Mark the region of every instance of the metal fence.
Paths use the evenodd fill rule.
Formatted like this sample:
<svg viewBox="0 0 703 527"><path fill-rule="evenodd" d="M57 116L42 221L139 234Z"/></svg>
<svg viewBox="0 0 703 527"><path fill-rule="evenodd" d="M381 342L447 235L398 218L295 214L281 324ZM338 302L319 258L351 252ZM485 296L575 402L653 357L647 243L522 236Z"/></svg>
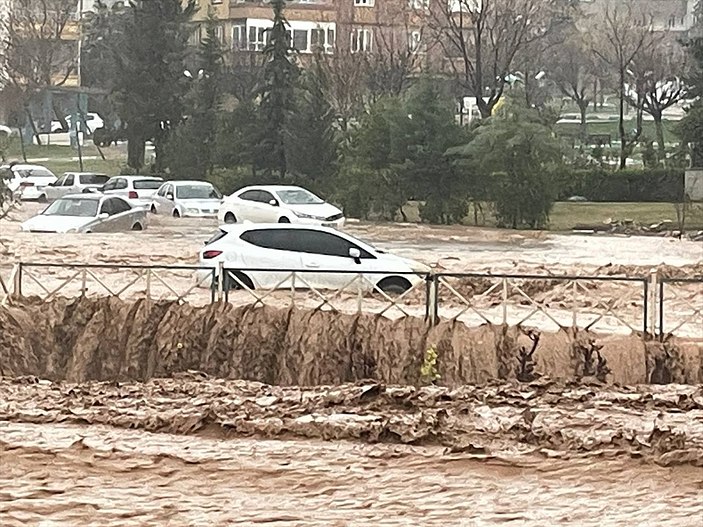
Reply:
<svg viewBox="0 0 703 527"><path fill-rule="evenodd" d="M129 300L142 299L188 302L199 306L220 301L238 305L293 307L349 313L371 313L393 318L409 316L421 317L433 325L445 320L458 320L472 327L486 323L533 327L546 330L576 328L613 333L645 333L662 336L669 333L703 339L703 278L681 279L659 278L655 272L648 276L589 276L465 273L436 273L424 274L377 271L351 272L347 270L235 269L190 266L99 264L57 264L24 262L15 265L0 291L0 298L33 297L45 301L61 296L109 296ZM407 291L390 293L379 281L388 274L407 281Z"/></svg>

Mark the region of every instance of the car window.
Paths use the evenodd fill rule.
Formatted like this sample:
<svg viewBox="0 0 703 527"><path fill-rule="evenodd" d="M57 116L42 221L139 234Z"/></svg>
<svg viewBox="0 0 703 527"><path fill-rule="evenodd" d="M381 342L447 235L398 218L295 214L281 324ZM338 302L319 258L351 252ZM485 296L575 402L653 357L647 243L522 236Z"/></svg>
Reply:
<svg viewBox="0 0 703 527"><path fill-rule="evenodd" d="M104 200L100 208L100 213L107 213L108 215L112 215L113 213L113 208L112 204L113 200L110 198Z"/></svg>
<svg viewBox="0 0 703 527"><path fill-rule="evenodd" d="M166 194L167 185L162 185L159 189L157 193L158 196L164 197Z"/></svg>
<svg viewBox="0 0 703 527"><path fill-rule="evenodd" d="M63 176L59 179L58 179L54 186L63 186L65 179L66 181L66 176Z"/></svg>
<svg viewBox="0 0 703 527"><path fill-rule="evenodd" d="M259 201L259 197L260 191L256 190L248 190L239 195L239 199L251 201Z"/></svg>
<svg viewBox="0 0 703 527"><path fill-rule="evenodd" d="M115 181L115 185L114 188L117 189L124 189L128 188L128 184L127 180L123 178L120 178Z"/></svg>
<svg viewBox="0 0 703 527"><path fill-rule="evenodd" d="M275 200L274 195L267 191L259 191L259 195L257 201L268 204L271 200Z"/></svg>
<svg viewBox="0 0 703 527"><path fill-rule="evenodd" d="M64 186L72 186L74 183L74 179L75 179L74 175L67 175L65 178L64 182L61 184Z"/></svg>
<svg viewBox="0 0 703 527"><path fill-rule="evenodd" d="M304 205L321 204L325 203L325 201L304 189L291 189L289 190L283 190L277 191L278 196L283 203L291 205Z"/></svg>
<svg viewBox="0 0 703 527"><path fill-rule="evenodd" d="M98 200L81 198L62 198L52 203L42 214L49 216L69 216L92 217L96 215Z"/></svg>
<svg viewBox="0 0 703 527"><path fill-rule="evenodd" d="M79 176L80 184L89 185L102 185L106 183L110 179L109 176L97 174L83 174Z"/></svg>
<svg viewBox="0 0 703 527"><path fill-rule="evenodd" d="M207 240L204 245L208 245L217 241L221 239L227 235L228 233L225 231L220 229L215 233L214 233L212 237Z"/></svg>
<svg viewBox="0 0 703 527"><path fill-rule="evenodd" d="M111 204L112 210L112 214L116 214L124 212L131 210L131 206L125 201L119 198L111 198L112 203Z"/></svg>
<svg viewBox="0 0 703 527"><path fill-rule="evenodd" d="M106 191L110 190L114 190L116 187L116 183L117 183L115 179L111 179L104 185L103 189Z"/></svg>
<svg viewBox="0 0 703 527"><path fill-rule="evenodd" d="M242 240L262 248L266 248L289 251L332 256L349 257L349 248L358 248L362 258L374 258L374 256L350 241L330 233L304 229L257 229L244 232L240 237Z"/></svg>
<svg viewBox="0 0 703 527"><path fill-rule="evenodd" d="M47 169L42 167L34 168L26 171L24 177L32 176L33 177L55 177L54 174Z"/></svg>
<svg viewBox="0 0 703 527"><path fill-rule="evenodd" d="M161 180L156 180L145 179L141 180L133 180L133 188L137 190L156 190L162 185L163 181Z"/></svg>

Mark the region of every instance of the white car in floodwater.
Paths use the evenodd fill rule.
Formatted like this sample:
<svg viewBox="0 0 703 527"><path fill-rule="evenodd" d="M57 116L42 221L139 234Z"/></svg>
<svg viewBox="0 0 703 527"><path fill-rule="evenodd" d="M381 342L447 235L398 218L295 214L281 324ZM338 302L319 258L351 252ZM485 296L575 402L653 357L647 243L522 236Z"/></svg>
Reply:
<svg viewBox="0 0 703 527"><path fill-rule="evenodd" d="M224 270L230 270L230 279L223 282L226 289L241 287L237 280L250 289L305 288L358 290L358 283L362 284L362 290L372 290L375 286L389 294L401 294L423 281L424 277L429 271L428 267L418 262L383 252L364 242L333 228L311 225L256 224L249 223L240 225L225 225L207 242L199 254L200 266L217 268L222 261ZM199 283L207 283L207 276L212 276L212 271L202 271L197 274ZM361 282L349 284L361 274ZM291 271L299 272L293 282Z"/></svg>
<svg viewBox="0 0 703 527"><path fill-rule="evenodd" d="M134 207L122 198L93 194L83 193L61 197L48 206L42 213L27 220L21 226L21 230L27 232L52 233L75 233L134 231L140 231L145 229L147 225L147 210L141 207Z"/></svg>
<svg viewBox="0 0 703 527"><path fill-rule="evenodd" d="M0 167L0 176L4 181L5 185L13 195L22 200L29 200L46 201L46 195L43 189L47 186L56 182L58 178L48 169L40 165L20 164L13 164Z"/></svg>
<svg viewBox="0 0 703 527"><path fill-rule="evenodd" d="M241 223L247 221L258 223L295 223L339 228L343 227L345 220L344 215L340 209L328 203L309 191L300 187L292 186L269 185L246 187L223 199L218 216L220 223Z"/></svg>
<svg viewBox="0 0 703 527"><path fill-rule="evenodd" d="M151 213L170 215L177 217L213 217L217 215L223 195L210 182L198 181L173 181L162 184L153 199Z"/></svg>

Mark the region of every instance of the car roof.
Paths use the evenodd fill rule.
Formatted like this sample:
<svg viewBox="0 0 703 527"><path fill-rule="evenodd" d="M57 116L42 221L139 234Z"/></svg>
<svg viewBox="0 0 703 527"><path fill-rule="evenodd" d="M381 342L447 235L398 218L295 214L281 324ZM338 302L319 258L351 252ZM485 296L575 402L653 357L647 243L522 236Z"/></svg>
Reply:
<svg viewBox="0 0 703 527"><path fill-rule="evenodd" d="M123 178L129 180L138 180L136 179L143 180L148 180L163 181L163 178L158 176L136 175L116 175L118 176L114 176L110 179L119 178Z"/></svg>
<svg viewBox="0 0 703 527"><path fill-rule="evenodd" d="M195 180L179 180L175 181L168 181L164 183L173 184L174 186L187 185L205 185L212 186L212 183L208 182L209 181Z"/></svg>
<svg viewBox="0 0 703 527"><path fill-rule="evenodd" d="M63 199L79 199L77 198L88 200L98 200L109 197L112 198L113 196L106 196L102 194L84 193L75 193L73 194L68 194L58 198L58 200Z"/></svg>
<svg viewBox="0 0 703 527"><path fill-rule="evenodd" d="M228 233L237 234L251 230L276 230L281 229L292 230L314 230L322 232L328 232L336 234L345 234L338 230L330 227L324 227L320 225L309 224L279 223L255 223L230 224L224 224L219 227L221 230Z"/></svg>
<svg viewBox="0 0 703 527"><path fill-rule="evenodd" d="M47 167L41 165L25 164L16 164L12 166L8 165L4 165L0 168L5 169L31 170L34 169L41 169L45 170L50 171Z"/></svg>
<svg viewBox="0 0 703 527"><path fill-rule="evenodd" d="M249 190L263 190L271 192L286 190L306 190L301 187L297 186L285 185L256 185L243 188L236 192L238 193Z"/></svg>
<svg viewBox="0 0 703 527"><path fill-rule="evenodd" d="M102 176L106 176L106 174L97 172L80 172L68 171L63 174L64 176L67 175L91 175Z"/></svg>

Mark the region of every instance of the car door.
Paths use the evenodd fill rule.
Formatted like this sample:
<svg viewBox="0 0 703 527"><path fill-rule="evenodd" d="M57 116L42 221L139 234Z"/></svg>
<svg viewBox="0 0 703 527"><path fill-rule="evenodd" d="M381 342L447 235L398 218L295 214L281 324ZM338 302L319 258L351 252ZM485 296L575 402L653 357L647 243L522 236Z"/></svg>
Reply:
<svg viewBox="0 0 703 527"><path fill-rule="evenodd" d="M370 287L363 278L359 277L359 273L373 269L374 256L345 238L328 232L311 229L291 229L291 243L298 247L301 253L301 261L305 277L312 287L326 289L339 289L344 288L350 291L357 291L359 283L365 290ZM350 254L350 249L358 250L359 258L353 258ZM352 283L356 278L357 282Z"/></svg>
<svg viewBox="0 0 703 527"><path fill-rule="evenodd" d="M257 209L257 221L264 223L277 223L280 211L279 206L278 207L279 202L272 193L264 190L261 190L258 197L256 205ZM271 205L271 202L274 202L278 205Z"/></svg>
<svg viewBox="0 0 703 527"><path fill-rule="evenodd" d="M239 222L246 221L250 221L255 222L255 207L258 202L259 190L250 189L236 196L235 201L231 203L232 210Z"/></svg>
<svg viewBox="0 0 703 527"><path fill-rule="evenodd" d="M65 179L63 183L60 188L61 190L61 196L76 193L80 193L77 183L77 176L74 174L67 174Z"/></svg>
<svg viewBox="0 0 703 527"><path fill-rule="evenodd" d="M154 202L157 213L160 214L168 215L172 214L173 208L173 201L168 199L167 196L169 193L173 194L172 185L168 184L163 184L158 190L154 198Z"/></svg>
<svg viewBox="0 0 703 527"><path fill-rule="evenodd" d="M113 197L106 197L102 199L98 212L98 218L95 224L89 229L93 232L108 232L112 230L113 222L113 218L112 218L114 211L112 206L113 202ZM108 216L104 218L99 217L104 214Z"/></svg>
<svg viewBox="0 0 703 527"><path fill-rule="evenodd" d="M48 185L44 190L48 201L53 201L59 198L64 195L63 188L64 182L68 175L64 175L53 184Z"/></svg>
<svg viewBox="0 0 703 527"><path fill-rule="evenodd" d="M112 212L110 230L113 231L123 231L130 230L136 219L133 212L133 207L125 200L119 197L114 197L109 199L112 201L111 206Z"/></svg>
<svg viewBox="0 0 703 527"><path fill-rule="evenodd" d="M238 255L231 255L226 259L243 261L245 268L261 270L247 273L260 287L265 289L278 288L290 288L293 284L292 271L302 271L301 255L290 242L289 229L252 229L245 232L240 236L241 240L250 245L244 250L237 246ZM303 283L298 283L296 287L304 287Z"/></svg>

